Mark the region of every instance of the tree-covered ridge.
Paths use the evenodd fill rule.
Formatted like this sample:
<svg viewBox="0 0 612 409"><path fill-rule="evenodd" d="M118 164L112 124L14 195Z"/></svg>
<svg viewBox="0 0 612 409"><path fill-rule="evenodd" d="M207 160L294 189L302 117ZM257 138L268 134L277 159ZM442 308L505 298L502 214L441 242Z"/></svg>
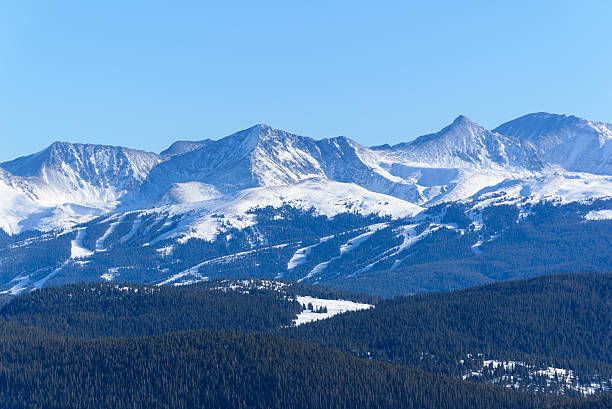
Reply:
<svg viewBox="0 0 612 409"><path fill-rule="evenodd" d="M198 331L177 333L145 338L84 340L58 339L44 340L1 336L0 351L0 397L4 408L172 408L413 408L526 408L547 407L555 400L551 397L523 394L483 385L474 384L396 366L364 360L336 351L318 347L302 342L264 335L223 332Z"/></svg>
<svg viewBox="0 0 612 409"><path fill-rule="evenodd" d="M40 328L63 335L86 337L129 337L159 334L184 330L212 329L219 330L267 331L289 325L302 308L300 304L276 291L254 289L247 293L235 291L224 292L211 290L201 286L166 287L98 283L94 284L78 284L61 287L53 287L19 296L0 309L0 316L6 321Z"/></svg>
<svg viewBox="0 0 612 409"><path fill-rule="evenodd" d="M76 282L98 282L104 280L152 285L160 283L176 284L225 278L254 278L298 280L355 292L388 297L426 292L454 290L501 280L528 278L545 274L568 272L609 272L612 264L612 221L586 217L593 212L605 212L612 208L612 200L595 200L587 203L527 202L481 206L477 202L443 203L413 217L397 219L347 212L328 218L313 211L288 206L255 208L248 212L249 222L240 229L224 223L214 237L206 240L195 237L180 239L173 235L185 221L172 214L135 212L101 217L78 227L78 232L25 233L17 236L0 235L0 291L15 294L44 286L63 285ZM80 246L82 251L72 252ZM496 199L503 203L503 196Z"/></svg>
<svg viewBox="0 0 612 409"><path fill-rule="evenodd" d="M592 397L587 399L573 400L569 401L561 402L555 405L553 405L554 409L607 409L612 408L612 394L605 394L600 396Z"/></svg>
<svg viewBox="0 0 612 409"><path fill-rule="evenodd" d="M526 281L500 283L451 293L437 293L379 301L373 310L351 313L294 328L286 328L302 307L292 297L305 294L328 298L360 297L323 287L266 280L222 280L181 287L160 287L114 284L82 284L41 290L15 297L0 310L0 394L7 407L250 407L376 407L553 408L570 407L577 401L546 394L525 394L505 388L478 384L471 381L494 382L500 374L483 372L481 378L460 379L467 372L479 369L485 359L514 360L573 369L582 376L596 371L603 377L610 368L610 304L612 297L612 274L580 274L543 277ZM537 385L540 391L559 392L542 377ZM587 400L585 405L598 405L606 400ZM214 332L228 329L242 332Z"/></svg>
<svg viewBox="0 0 612 409"><path fill-rule="evenodd" d="M456 376L462 376L482 368L484 360L519 361L540 368L549 366L574 370L586 382L592 380L606 380L612 378L612 274L574 274L546 276L524 281L510 281L447 293L436 293L391 299L378 303L374 309L349 313L306 326L284 329L286 335L380 360L397 363ZM486 376L475 379L487 380Z"/></svg>
<svg viewBox="0 0 612 409"><path fill-rule="evenodd" d="M189 286L148 286L129 284L95 283L69 285L61 287L51 287L14 297L0 309L0 320L40 328L61 335L85 337L128 337L152 335L178 331L206 329L217 330L271 331L291 325L303 306L295 301L296 296L310 296L327 299L343 299L369 303L377 301L376 297L355 294L324 287L288 282L252 279L244 280L230 280L226 279L200 283Z"/></svg>

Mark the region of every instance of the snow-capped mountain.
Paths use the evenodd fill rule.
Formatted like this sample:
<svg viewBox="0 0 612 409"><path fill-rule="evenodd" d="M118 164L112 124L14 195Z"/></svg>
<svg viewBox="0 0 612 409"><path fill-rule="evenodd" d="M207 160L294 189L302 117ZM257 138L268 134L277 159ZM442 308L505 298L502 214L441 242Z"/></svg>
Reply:
<svg viewBox="0 0 612 409"><path fill-rule="evenodd" d="M197 141L178 141L173 143L170 147L160 153L163 156L172 156L182 154L194 150L203 146L210 143L215 142L207 138L207 140Z"/></svg>
<svg viewBox="0 0 612 409"><path fill-rule="evenodd" d="M9 162L2 163L1 167L15 176L31 178L47 184L56 191L67 194L80 200L89 200L93 201L118 199L123 193L133 190L146 179L150 170L163 160L158 154L125 148L99 145L56 142L44 150L35 154L19 158Z"/></svg>
<svg viewBox="0 0 612 409"><path fill-rule="evenodd" d="M612 125L600 122L589 121L575 116L557 115L545 113L532 113L500 125L495 131L506 135L510 135L531 143L543 160L550 164L556 165L568 171L581 172L608 175L612 174Z"/></svg>
<svg viewBox="0 0 612 409"><path fill-rule="evenodd" d="M197 142L192 145L179 144L171 146L172 157L154 169L141 190L142 196L152 200L164 193L175 183L199 182L213 187L220 192L228 194L247 188L288 185L312 178L319 178L345 183L353 183L371 191L391 196L419 205L441 199L469 176L475 173L482 182L482 173L496 176L496 183L508 177L508 173L523 173L543 170L544 166L532 146L516 138L493 133L460 116L448 127L438 133L422 137L413 142L383 149L365 147L346 137L316 140L273 129L265 125L258 125L216 141ZM484 176L488 183L490 177Z"/></svg>
<svg viewBox="0 0 612 409"><path fill-rule="evenodd" d="M0 205L0 214L7 214L0 222L4 229L11 233L34 229L50 230L60 228L68 228L78 223L113 210L120 202L123 196L135 189L146 180L151 169L162 161L162 157L157 154L120 147L97 145L56 142L43 151L0 164L3 173L0 178L7 197L13 197ZM8 214L20 214L20 217L10 217ZM14 205L16 199L22 205Z"/></svg>
<svg viewBox="0 0 612 409"><path fill-rule="evenodd" d="M140 282L181 284L215 276L256 276L331 283L343 287L347 282L365 283L381 271L395 271L424 261L411 248L434 237L444 243L434 255L457 245L463 258L480 254L499 234L487 213L493 205L512 205L523 218L543 201L591 203L589 210L609 215L612 192L611 126L572 117L534 113L488 130L461 115L441 131L393 146L366 147L344 136L318 140L259 125L216 140L178 141L159 154L118 147L57 142L41 152L0 164L0 228L14 239L0 232L0 291L14 293L59 282L113 277ZM498 273L481 274L490 267L468 267L468 277L444 278L442 283L484 283ZM418 281L409 288L456 288L445 284L426 284ZM583 229L584 214L571 229ZM55 250L40 253L40 243ZM606 263L603 255L597 263Z"/></svg>
<svg viewBox="0 0 612 409"><path fill-rule="evenodd" d="M407 209L469 198L481 191L494 190L498 187L530 184L519 196L546 196L546 191L539 193L537 180L544 181L551 175L558 179L584 180L584 195L580 190L581 185L567 194L573 197L590 197L595 190L585 187L595 180L599 191L606 191L612 172L612 126L576 118L546 114L532 114L507 123L490 132L462 115L440 131L399 145L368 148L344 136L318 140L274 129L266 125L258 125L220 139L191 142L179 141L160 154L117 147L56 142L41 152L0 164L3 171L0 178L5 198L1 225L11 233L29 229L67 228L71 225L111 211L145 210L168 206L187 206L191 211L196 207L207 210L236 205L245 196L239 193L245 189L268 188L275 192L311 179L319 180L318 184L336 182L351 184L376 194L388 196L388 202L402 201ZM320 194L310 204L318 209L321 205ZM388 214L398 214L398 206L390 206ZM301 203L308 198L298 194ZM585 173L599 174L599 179ZM361 208L379 208L367 205Z"/></svg>
<svg viewBox="0 0 612 409"><path fill-rule="evenodd" d="M186 150L181 154L176 154L153 170L143 190L147 193L163 189L169 184L195 181L212 185L224 193L232 193L246 188L292 184L311 177L324 176L317 161L309 153L314 143L312 139L273 129L265 125L257 125L216 141L210 141Z"/></svg>
<svg viewBox="0 0 612 409"><path fill-rule="evenodd" d="M532 146L515 137L504 134L489 131L461 115L455 119L453 123L436 133L419 137L412 142L400 144L393 147L389 150L399 155L401 160L419 166L424 166L450 168L466 168L540 171L544 168L544 164Z"/></svg>

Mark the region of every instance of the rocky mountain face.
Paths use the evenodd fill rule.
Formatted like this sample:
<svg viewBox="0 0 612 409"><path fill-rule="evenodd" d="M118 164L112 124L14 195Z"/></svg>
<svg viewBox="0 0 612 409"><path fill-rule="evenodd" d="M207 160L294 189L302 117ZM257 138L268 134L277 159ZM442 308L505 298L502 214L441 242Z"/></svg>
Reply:
<svg viewBox="0 0 612 409"><path fill-rule="evenodd" d="M397 145L386 151L401 155L403 160L422 165L428 165L433 167L495 169L539 171L543 169L545 165L538 156L534 147L519 138L496 132L489 131L464 116L459 116L451 124L437 133L422 136L411 142Z"/></svg>
<svg viewBox="0 0 612 409"><path fill-rule="evenodd" d="M15 177L28 182L32 189L25 191L33 200L43 204L55 204L62 199L64 203L87 204L116 201L126 193L135 189L146 180L151 169L162 161L162 157L156 154L120 147L56 142L39 153L2 163L1 167Z"/></svg>
<svg viewBox="0 0 612 409"><path fill-rule="evenodd" d="M14 200L24 201L34 217L23 211L27 220L15 216L12 221L0 223L10 232L61 227L115 210L155 208L159 205L181 205L212 200L230 202L242 190L294 185L309 179L318 179L356 185L372 192L393 197L414 205L425 207L447 200L466 199L484 189L493 189L500 184L529 184L532 191L534 177L547 181L546 175L588 178L587 184L594 182L586 176L568 175L572 172L590 173L601 177L594 184L607 183L612 171L612 126L574 117L537 113L518 118L490 131L461 115L441 131L399 145L368 148L345 137L316 140L274 129L266 125L257 125L221 139L192 142L178 141L161 154L152 153L118 147L57 142L41 152L0 164L3 171L0 180L8 200L3 207L4 213L18 214ZM68 221L62 208L73 208ZM586 196L594 194L591 188Z"/></svg>
<svg viewBox="0 0 612 409"><path fill-rule="evenodd" d="M529 143L534 147L541 158L548 163L569 171L608 175L612 174L612 125L600 122L589 121L575 116L557 115L545 113L533 113L513 120L499 126L495 131L506 135L510 135Z"/></svg>
<svg viewBox="0 0 612 409"><path fill-rule="evenodd" d="M516 207L519 215L530 215L531 207L551 201L565 205L572 203L591 203L595 213L589 220L605 220L612 191L611 125L571 117L538 113L516 119L490 131L461 115L441 131L393 146L366 147L344 136L318 140L259 125L216 140L177 142L160 154L118 147L57 142L38 153L0 164L0 241L8 233L6 252L21 245L25 250L17 266L0 259L0 287L12 292L48 285L68 273L73 280L120 276L140 282L177 284L220 274L227 276L243 275L245 253L253 274L314 282L324 279L340 286L357 279L366 282L368 278L415 262L420 258L406 255L413 245L444 234L460 234L445 245L455 246L461 236L469 255L479 254L495 236L487 226L485 209L502 205ZM55 261L30 262L43 237L58 245ZM491 276L470 270L470 276L458 279L462 283L486 282ZM381 253L372 257L359 251L365 247ZM108 260L102 263L101 257L121 250ZM463 216L458 217L454 206L460 206ZM146 267L154 260L158 260L156 268ZM130 276L125 268L140 272ZM115 260L125 260L120 267Z"/></svg>

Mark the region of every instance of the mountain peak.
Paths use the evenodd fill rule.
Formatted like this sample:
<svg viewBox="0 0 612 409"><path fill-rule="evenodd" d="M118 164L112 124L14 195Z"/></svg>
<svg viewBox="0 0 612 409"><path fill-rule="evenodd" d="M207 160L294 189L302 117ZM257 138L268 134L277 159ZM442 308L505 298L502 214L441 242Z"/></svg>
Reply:
<svg viewBox="0 0 612 409"><path fill-rule="evenodd" d="M571 115L555 114L544 112L537 112L524 115L501 125L494 129L495 132L526 139L529 139L546 134L567 126L578 126L582 124L588 124L587 120Z"/></svg>
<svg viewBox="0 0 612 409"><path fill-rule="evenodd" d="M165 157L169 157L183 154L194 150L210 144L214 142L210 139L204 139L206 140L194 141L184 141L180 140L173 143L165 150L159 154Z"/></svg>
<svg viewBox="0 0 612 409"><path fill-rule="evenodd" d="M254 130L268 132L266 131L276 130L270 126L266 124L260 123L261 124L257 124L247 129L250 130Z"/></svg>
<svg viewBox="0 0 612 409"><path fill-rule="evenodd" d="M426 163L431 166L434 162L437 166L451 168L477 168L540 169L542 165L532 148L522 145L517 139L489 131L479 124L472 121L464 115L459 115L452 123L436 133L422 136L411 142L394 147L402 150L404 155L415 163Z"/></svg>
<svg viewBox="0 0 612 409"><path fill-rule="evenodd" d="M485 134L486 130L479 124L470 120L469 118L463 115L459 115L451 124L447 126L437 133L438 137L445 135L453 135L458 133L464 136L476 137L476 135Z"/></svg>
<svg viewBox="0 0 612 409"><path fill-rule="evenodd" d="M113 146L56 141L40 152L0 164L0 166L15 176L26 177L39 177L46 181L53 179L58 186L69 191L78 188L88 189L92 186L103 189L108 189L116 187L118 191L144 180L152 167L159 163L162 159L158 154L121 147Z"/></svg>
<svg viewBox="0 0 612 409"><path fill-rule="evenodd" d="M238 132L232 135L238 135L247 138L254 135L261 136L270 136L285 133L284 131L276 129L266 124L260 123Z"/></svg>
<svg viewBox="0 0 612 409"><path fill-rule="evenodd" d="M612 170L612 125L588 120L573 116L553 114L542 112L538 112L523 116L500 125L493 131L506 135L529 141L537 150L539 155L546 161L570 171L600 174L610 174Z"/></svg>
<svg viewBox="0 0 612 409"><path fill-rule="evenodd" d="M258 124L251 127L222 138L220 141L225 141L236 147L239 147L239 150L243 152L249 152L261 143L261 142L274 140L281 141L286 141L281 143L285 144L287 140L301 139L300 136L282 130L276 129L266 124Z"/></svg>
<svg viewBox="0 0 612 409"><path fill-rule="evenodd" d="M454 119L453 124L473 124L473 122L467 117L463 115L459 115Z"/></svg>

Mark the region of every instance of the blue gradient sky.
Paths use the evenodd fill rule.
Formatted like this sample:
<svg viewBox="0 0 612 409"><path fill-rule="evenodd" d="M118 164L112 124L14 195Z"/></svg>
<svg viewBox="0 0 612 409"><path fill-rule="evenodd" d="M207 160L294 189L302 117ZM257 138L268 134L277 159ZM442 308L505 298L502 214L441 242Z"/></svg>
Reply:
<svg viewBox="0 0 612 409"><path fill-rule="evenodd" d="M37 151L56 140L124 145L158 152L177 139L218 138L260 122L315 138L346 135L365 145L406 141L445 126L461 113L490 128L527 112L542 111L574 114L591 119L612 122L612 4L606 1L514 1L498 7L489 1L377 2L342 1L278 2L227 1L210 5L202 1L92 1L4 1L0 9L0 161Z"/></svg>

